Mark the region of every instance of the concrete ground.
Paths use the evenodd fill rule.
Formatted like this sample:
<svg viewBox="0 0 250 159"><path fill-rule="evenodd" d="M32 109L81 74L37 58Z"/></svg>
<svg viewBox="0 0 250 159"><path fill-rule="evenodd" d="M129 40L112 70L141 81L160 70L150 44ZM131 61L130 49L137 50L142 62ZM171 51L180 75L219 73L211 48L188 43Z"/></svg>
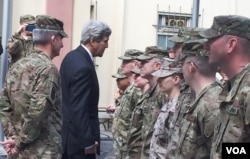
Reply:
<svg viewBox="0 0 250 159"><path fill-rule="evenodd" d="M111 132L107 132L101 131L101 145L100 150L101 148L100 154L101 155L96 158L98 159L115 159L114 154L113 148L113 144Z"/></svg>
<svg viewBox="0 0 250 159"><path fill-rule="evenodd" d="M112 124L112 118L111 114L107 114L106 112L99 112L100 124L101 143L100 147L101 153L100 151L100 156L97 157L97 159L115 159L114 155L113 146L113 138L111 130Z"/></svg>

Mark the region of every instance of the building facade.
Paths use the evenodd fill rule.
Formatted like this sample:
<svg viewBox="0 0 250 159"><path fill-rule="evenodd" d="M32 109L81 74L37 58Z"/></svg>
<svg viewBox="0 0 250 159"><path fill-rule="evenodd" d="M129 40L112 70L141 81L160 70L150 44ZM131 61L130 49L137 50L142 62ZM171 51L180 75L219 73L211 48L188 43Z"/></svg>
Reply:
<svg viewBox="0 0 250 159"><path fill-rule="evenodd" d="M80 42L81 30L84 23L90 19L94 19L102 21L108 24L112 30L112 34L110 38L109 47L102 58L96 58L96 68L99 79L100 87L100 99L99 106L104 107L113 102L113 97L116 87L115 81L111 76L111 74L115 73L121 62L117 57L123 54L126 49L135 49L144 50L146 46L158 45L164 48L171 47L172 44L166 39L178 31L178 27L183 26L190 26L192 18L192 10L193 0L12 0L12 5L10 19L11 23L10 27L13 34L18 28L19 24L19 17L24 14L31 14L35 15L42 14L46 14L61 19L64 23L64 28L70 37L64 40L64 47L61 51L60 56L53 59L56 65L60 70L60 64L66 53L78 46ZM250 17L250 13L248 10L248 6L250 6L250 0L200 0L199 15L199 21L198 26L205 28L210 27L214 16L221 15L236 14L248 17ZM3 13L0 11L0 36L2 35ZM3 10L3 4L5 0L0 0L0 10Z"/></svg>

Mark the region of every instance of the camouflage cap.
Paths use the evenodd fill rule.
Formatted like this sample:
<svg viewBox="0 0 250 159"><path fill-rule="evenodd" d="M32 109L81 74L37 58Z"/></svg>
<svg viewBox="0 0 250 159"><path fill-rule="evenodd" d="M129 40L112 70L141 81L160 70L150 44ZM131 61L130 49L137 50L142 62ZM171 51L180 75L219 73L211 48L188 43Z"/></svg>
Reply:
<svg viewBox="0 0 250 159"><path fill-rule="evenodd" d="M143 52L139 50L133 49L129 49L127 50L126 50L123 56L118 57L119 59L124 60L133 60L137 58L137 56L141 55L142 53L143 55Z"/></svg>
<svg viewBox="0 0 250 159"><path fill-rule="evenodd" d="M218 16L214 17L213 23L211 27L211 28L205 30L201 32L200 33L201 36L208 39L213 38L215 38L222 35L232 35L236 36L250 40L250 19L246 17L235 15L229 15L225 16Z"/></svg>
<svg viewBox="0 0 250 159"><path fill-rule="evenodd" d="M36 24L36 29L43 29L54 30L59 31L60 35L64 37L68 37L68 36L64 31L63 26L63 22L57 19L47 15L39 15L35 17L37 18L36 19L35 26Z"/></svg>
<svg viewBox="0 0 250 159"><path fill-rule="evenodd" d="M207 52L204 48L204 43L208 40L204 39L201 39L197 40L190 40L184 43L183 48L182 55L177 59L182 60L186 57L197 56L201 57L199 56L208 56Z"/></svg>
<svg viewBox="0 0 250 159"><path fill-rule="evenodd" d="M203 31L204 30L206 29L202 28L198 28L186 27L182 27L181 29L180 27L178 34L173 36L169 38L168 39L173 42L176 43L182 43L188 40L192 40L199 39L201 38L199 34L199 32Z"/></svg>
<svg viewBox="0 0 250 159"><path fill-rule="evenodd" d="M149 60L153 58L159 58L168 57L168 51L166 50L164 50L156 46L148 46L147 48L146 46L145 53L137 57L137 59L142 61L147 60Z"/></svg>
<svg viewBox="0 0 250 159"><path fill-rule="evenodd" d="M118 68L117 73L112 75L113 79L114 78L120 79L127 78L127 76L121 72L121 68Z"/></svg>
<svg viewBox="0 0 250 159"><path fill-rule="evenodd" d="M151 75L158 77L165 77L170 76L177 73L181 73L181 64L177 61L173 59L168 58L164 58L164 60L162 64L160 69L152 73Z"/></svg>
<svg viewBox="0 0 250 159"><path fill-rule="evenodd" d="M30 24L35 23L35 17L32 15L26 14L28 15L24 15L20 16L20 24L23 23L29 23Z"/></svg>
<svg viewBox="0 0 250 159"><path fill-rule="evenodd" d="M141 72L139 68L135 68L130 71L135 74L140 75L140 71Z"/></svg>

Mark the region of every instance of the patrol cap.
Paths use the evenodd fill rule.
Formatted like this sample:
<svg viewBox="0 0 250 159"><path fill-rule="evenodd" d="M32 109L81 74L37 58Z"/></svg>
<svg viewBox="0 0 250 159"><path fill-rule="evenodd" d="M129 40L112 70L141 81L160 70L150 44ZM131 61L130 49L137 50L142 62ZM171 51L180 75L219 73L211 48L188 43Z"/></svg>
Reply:
<svg viewBox="0 0 250 159"><path fill-rule="evenodd" d="M143 52L139 50L135 49L129 49L127 50L126 50L123 56L118 57L119 59L124 60L133 60L137 58L137 56L141 55L142 53L143 55Z"/></svg>
<svg viewBox="0 0 250 159"><path fill-rule="evenodd" d="M59 31L60 35L64 37L68 37L68 35L64 32L63 25L64 25L63 22L57 19L47 15L40 15L36 16L36 22L35 20L36 29L43 29L54 30Z"/></svg>
<svg viewBox="0 0 250 159"><path fill-rule="evenodd" d="M121 68L118 68L117 73L112 75L113 78L122 79L128 77L126 75L121 72Z"/></svg>
<svg viewBox="0 0 250 159"><path fill-rule="evenodd" d="M164 60L162 64L160 69L152 73L151 75L158 77L165 77L170 76L177 73L181 73L181 64L177 61L173 59L168 58L164 58Z"/></svg>
<svg viewBox="0 0 250 159"><path fill-rule="evenodd" d="M27 14L25 15L20 16L20 24L23 23L29 23L30 24L35 23L35 17L33 15Z"/></svg>
<svg viewBox="0 0 250 159"><path fill-rule="evenodd" d="M184 43L183 48L182 55L177 59L182 60L187 57L195 56L199 57L204 56L208 56L207 52L204 48L204 43L208 40L206 39L201 39L197 40L190 40Z"/></svg>
<svg viewBox="0 0 250 159"><path fill-rule="evenodd" d="M186 27L182 27L181 29L180 27L178 34L173 36L169 38L168 39L173 42L176 43L182 43L188 40L200 39L201 38L199 34L199 32L203 31L204 30L206 29L202 28L198 28Z"/></svg>
<svg viewBox="0 0 250 159"><path fill-rule="evenodd" d="M201 36L208 39L215 38L224 35L232 35L236 36L250 40L250 19L246 17L235 15L225 15L221 16L218 16L214 17L212 27L201 32L200 33Z"/></svg>
<svg viewBox="0 0 250 159"><path fill-rule="evenodd" d="M135 74L140 75L140 71L141 72L139 68L135 68L130 71Z"/></svg>
<svg viewBox="0 0 250 159"><path fill-rule="evenodd" d="M156 46L148 46L147 48L146 46L145 53L137 57L137 59L141 61L153 59L151 58L159 58L168 57L168 51L166 50L164 50Z"/></svg>

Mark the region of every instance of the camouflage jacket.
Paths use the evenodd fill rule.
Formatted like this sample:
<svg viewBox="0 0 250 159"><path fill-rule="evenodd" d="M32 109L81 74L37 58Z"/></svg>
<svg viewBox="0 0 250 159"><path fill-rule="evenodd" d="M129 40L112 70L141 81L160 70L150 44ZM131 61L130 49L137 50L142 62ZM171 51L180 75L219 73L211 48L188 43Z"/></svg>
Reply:
<svg viewBox="0 0 250 159"><path fill-rule="evenodd" d="M7 137L16 136L15 143L20 151L19 158L25 157L25 155L33 156L44 158L59 158L61 153L61 136L60 136L62 116L61 115L61 94L59 73L56 67L48 56L42 52L37 51L15 63L9 70L6 77L5 85L0 97L0 117L5 130L5 134Z"/></svg>
<svg viewBox="0 0 250 159"><path fill-rule="evenodd" d="M166 102L161 109L161 111L154 126L154 130L153 135L151 140L150 151L150 159L166 159L167 155L168 138L170 126L171 121L172 123L173 116L175 109L176 104L178 99L178 96L177 96L171 101Z"/></svg>
<svg viewBox="0 0 250 159"><path fill-rule="evenodd" d="M124 92L120 100L120 105L115 111L113 123L112 127L112 131L114 139L114 148L115 154L120 155L123 151L123 153L127 151L127 147L126 149L127 143L127 138L130 122L131 117L132 113L141 94L141 91L133 85L130 85Z"/></svg>
<svg viewBox="0 0 250 159"><path fill-rule="evenodd" d="M142 149L141 158L149 158L150 145L153 132L154 125L159 115L161 108L163 105L167 100L165 95L160 95L158 90L159 90L158 84L156 84L152 87L151 87L147 98L144 101L142 105L143 122L142 129Z"/></svg>
<svg viewBox="0 0 250 159"><path fill-rule="evenodd" d="M149 97L149 89L148 91L143 94L142 94L137 103L135 108L132 113L131 121L128 134L127 153L126 159L137 159L141 157L142 141L142 129L143 117L143 113L142 108L143 110L143 104L145 100Z"/></svg>
<svg viewBox="0 0 250 159"><path fill-rule="evenodd" d="M176 153L176 158L194 158L198 159L209 158L209 155L213 133L213 131L217 118L216 118L219 111L219 103L216 102L216 99L221 90L221 86L216 82L204 88L197 96L195 100L193 101L191 105L186 105L186 112L184 112L184 117L181 122L179 134L179 138L178 147Z"/></svg>
<svg viewBox="0 0 250 159"><path fill-rule="evenodd" d="M8 40L7 46L6 48L10 56L10 64L11 66L17 61L22 58L27 56L34 51L34 48L32 36L28 36L27 39L24 39L20 34L16 33Z"/></svg>
<svg viewBox="0 0 250 159"><path fill-rule="evenodd" d="M173 117L172 123L170 123L170 128L168 136L168 141L169 141L167 149L167 159L175 159L175 155L176 151L178 145L179 137L180 124L183 118L184 113L187 106L188 105L190 105L195 99L195 94L193 90L187 85L186 85L185 81L182 81L182 87L181 92L178 98L177 105L176 103L175 111Z"/></svg>
<svg viewBox="0 0 250 159"><path fill-rule="evenodd" d="M214 133L214 137L212 145L211 154L211 158L214 159L221 158L222 148L222 143L228 142L231 143L241 142L245 142L250 143L250 64L248 64L242 71L226 84L219 96L218 102L220 103L220 109L218 122L215 128ZM232 86L229 92L228 88L230 82Z"/></svg>

